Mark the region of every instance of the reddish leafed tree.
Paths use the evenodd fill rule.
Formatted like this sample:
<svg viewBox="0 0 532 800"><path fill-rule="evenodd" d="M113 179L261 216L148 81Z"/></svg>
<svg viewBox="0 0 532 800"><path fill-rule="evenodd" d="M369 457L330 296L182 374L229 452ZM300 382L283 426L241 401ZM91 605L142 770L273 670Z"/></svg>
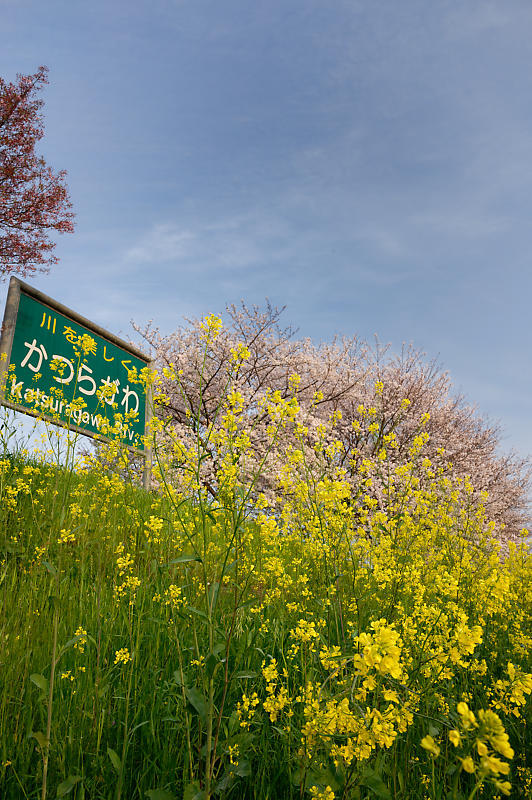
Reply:
<svg viewBox="0 0 532 800"><path fill-rule="evenodd" d="M44 128L40 110L44 101L35 96L47 82L47 68L42 66L32 75L17 75L16 83L6 83L0 76L0 274L18 273L24 276L36 272L46 272L58 259L53 253L55 243L49 236L53 233L73 232L73 216L68 192L65 182L66 171L54 172L35 151L36 145L43 136Z"/></svg>

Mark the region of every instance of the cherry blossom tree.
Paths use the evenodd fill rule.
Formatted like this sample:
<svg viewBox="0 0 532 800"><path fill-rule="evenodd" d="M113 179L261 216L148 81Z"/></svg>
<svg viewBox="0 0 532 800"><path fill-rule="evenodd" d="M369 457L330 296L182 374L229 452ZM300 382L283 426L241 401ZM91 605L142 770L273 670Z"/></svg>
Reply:
<svg viewBox="0 0 532 800"><path fill-rule="evenodd" d="M47 82L47 67L41 66L33 75L17 75L16 83L9 83L0 77L0 274L18 273L24 276L38 271L45 272L59 259L53 254L55 243L50 237L51 232L62 233L73 231L73 216L64 171L54 172L34 150L44 133L43 121L40 112L43 102L36 95Z"/></svg>
<svg viewBox="0 0 532 800"><path fill-rule="evenodd" d="M331 461L344 470L355 489L360 479L360 468L363 463L365 474L373 477L373 493L380 503L379 458L385 448L394 464L407 462L421 432L426 440L422 451L437 468L451 469L454 476L470 477L476 496L487 496L485 504L489 517L504 527L500 536L505 541L518 538L519 530L529 522L527 498L531 475L529 462L512 454L499 453L500 432L461 397L453 394L450 377L433 361L427 361L421 352L407 346L398 355L377 344L372 346L354 337L316 345L310 339L298 340L293 329L281 326L281 310L268 305L263 309L243 305L227 307L228 323L205 349L204 326L196 319L167 336L150 325L137 329L154 351L156 364L162 374L162 392L167 398L159 413L169 421L183 444L191 446L195 438L221 425L220 400L231 388L239 392L244 409L243 416L255 459L247 459L249 470L265 461L257 489L273 497L278 490L277 477L288 447L296 443L296 428L287 427L275 448L269 452L268 428L270 421L263 402L270 389L285 399L295 396L300 407L299 422L308 432L308 464L313 460L313 444L326 427L328 443L338 443L331 451ZM201 463L204 485L215 495L218 470L218 455L215 444L207 447L210 457ZM244 347L246 358L234 361L239 348Z"/></svg>

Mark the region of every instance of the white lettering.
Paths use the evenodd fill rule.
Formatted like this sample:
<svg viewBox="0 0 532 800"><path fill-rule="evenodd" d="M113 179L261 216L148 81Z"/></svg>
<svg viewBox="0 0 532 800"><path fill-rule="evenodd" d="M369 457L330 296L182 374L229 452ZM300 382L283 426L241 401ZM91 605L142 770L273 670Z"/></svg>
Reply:
<svg viewBox="0 0 532 800"><path fill-rule="evenodd" d="M90 396L95 394L96 390L96 384L94 380L91 376L93 370L86 365L87 364L82 364L78 372L78 385L79 391L83 394ZM80 385L83 383L88 383L90 387L89 389L84 388Z"/></svg>

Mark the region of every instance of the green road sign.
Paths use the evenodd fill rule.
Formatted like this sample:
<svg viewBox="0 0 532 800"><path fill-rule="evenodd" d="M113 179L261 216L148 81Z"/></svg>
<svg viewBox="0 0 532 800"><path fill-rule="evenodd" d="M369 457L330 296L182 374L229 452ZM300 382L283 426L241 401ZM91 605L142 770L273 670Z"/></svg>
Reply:
<svg viewBox="0 0 532 800"><path fill-rule="evenodd" d="M146 449L144 439L149 408L142 370L149 366L151 360L135 348L19 280L11 277L0 346L1 368L3 373L1 402L5 405L90 436L119 440L129 447L142 452Z"/></svg>

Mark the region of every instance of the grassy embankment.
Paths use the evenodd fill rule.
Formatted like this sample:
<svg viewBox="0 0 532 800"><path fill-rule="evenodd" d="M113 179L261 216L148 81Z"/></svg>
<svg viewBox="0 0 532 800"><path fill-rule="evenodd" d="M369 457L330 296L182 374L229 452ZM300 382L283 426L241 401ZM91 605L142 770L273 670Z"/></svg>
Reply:
<svg viewBox="0 0 532 800"><path fill-rule="evenodd" d="M222 797L280 800L287 798L417 798L530 797L532 739L529 725L532 565L524 549L501 561L491 546L482 509L468 501L469 487L432 472L414 453L410 464L391 470L385 510L379 510L362 489L355 497L338 472L306 472L304 461L292 452L281 475L282 501L270 506L246 493L235 470L220 474L220 495L213 500L194 490L194 500L162 480L160 492L146 493L108 469L65 470L33 457L4 457L0 463L0 794L3 799L61 797L119 800Z"/></svg>

